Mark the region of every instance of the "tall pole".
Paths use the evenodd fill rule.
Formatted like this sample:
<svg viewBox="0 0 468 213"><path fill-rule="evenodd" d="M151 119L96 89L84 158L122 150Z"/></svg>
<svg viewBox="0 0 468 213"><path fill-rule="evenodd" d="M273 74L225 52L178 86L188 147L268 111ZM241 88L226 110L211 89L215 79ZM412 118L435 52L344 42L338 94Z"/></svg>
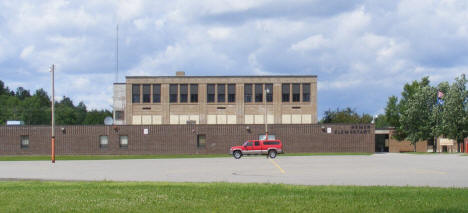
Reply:
<svg viewBox="0 0 468 213"><path fill-rule="evenodd" d="M269 89L265 89L265 99L264 103L265 111L265 115L264 119L265 125L265 140L268 140L268 126L267 121L268 123L267 118L267 106L266 101L267 103L267 96L269 92Z"/></svg>
<svg viewBox="0 0 468 213"><path fill-rule="evenodd" d="M51 130L51 159L52 163L55 163L55 127L54 108L55 103L54 80L54 72L55 66L53 63L50 70L51 72L52 87L51 112L51 125L52 123Z"/></svg>

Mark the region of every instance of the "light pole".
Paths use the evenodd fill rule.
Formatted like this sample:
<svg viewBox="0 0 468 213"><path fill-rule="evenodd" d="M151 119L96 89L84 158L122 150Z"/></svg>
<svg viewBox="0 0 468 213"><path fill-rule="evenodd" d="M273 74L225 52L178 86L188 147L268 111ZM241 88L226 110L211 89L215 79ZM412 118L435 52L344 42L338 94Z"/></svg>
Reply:
<svg viewBox="0 0 468 213"><path fill-rule="evenodd" d="M55 66L53 63L50 68L52 85L52 89L51 106L51 159L52 163L55 163L55 128L54 109L55 102L54 85L54 72Z"/></svg>
<svg viewBox="0 0 468 213"><path fill-rule="evenodd" d="M265 140L268 140L268 130L267 121L268 123L267 118L267 96L270 91L268 90L270 89L265 89L265 102L264 100L265 114L264 120L265 122Z"/></svg>

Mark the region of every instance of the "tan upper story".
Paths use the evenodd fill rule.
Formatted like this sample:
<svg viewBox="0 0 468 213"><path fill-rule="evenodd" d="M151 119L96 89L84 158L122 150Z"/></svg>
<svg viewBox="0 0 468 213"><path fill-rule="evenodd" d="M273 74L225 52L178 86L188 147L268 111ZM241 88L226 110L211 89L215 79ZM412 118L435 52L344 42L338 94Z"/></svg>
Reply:
<svg viewBox="0 0 468 213"><path fill-rule="evenodd" d="M125 97L124 112L119 124L185 124L190 121L199 124L264 124L266 119L269 124L292 124L317 123L317 76L312 76L127 76L125 86ZM265 106L267 115L265 120ZM116 85L122 87L122 84L114 84Z"/></svg>

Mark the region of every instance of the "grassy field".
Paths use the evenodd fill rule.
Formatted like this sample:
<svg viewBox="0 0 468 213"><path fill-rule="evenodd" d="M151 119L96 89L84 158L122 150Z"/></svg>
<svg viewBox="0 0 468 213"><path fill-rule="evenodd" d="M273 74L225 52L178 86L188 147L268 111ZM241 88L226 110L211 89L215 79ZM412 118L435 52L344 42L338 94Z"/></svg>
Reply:
<svg viewBox="0 0 468 213"><path fill-rule="evenodd" d="M468 212L468 189L415 187L370 187L348 186L304 186L265 184L202 183L160 183L138 182L49 182L27 181L0 181L0 212Z"/></svg>
<svg viewBox="0 0 468 213"><path fill-rule="evenodd" d="M206 158L229 157L233 157L228 154L178 154L176 155L68 155L56 156L56 161L63 160L107 160L130 159L159 159L182 158ZM0 161L43 161L50 160L50 156L0 156ZM327 155L371 155L371 153L286 153L279 156L304 156Z"/></svg>

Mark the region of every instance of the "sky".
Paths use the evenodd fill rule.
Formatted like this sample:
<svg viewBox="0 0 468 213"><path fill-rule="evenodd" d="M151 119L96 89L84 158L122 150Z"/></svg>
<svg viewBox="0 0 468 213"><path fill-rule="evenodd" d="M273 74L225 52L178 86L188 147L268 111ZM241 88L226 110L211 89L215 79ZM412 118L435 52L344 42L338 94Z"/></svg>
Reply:
<svg viewBox="0 0 468 213"><path fill-rule="evenodd" d="M344 0L290 0L286 1L256 0L249 1L243 0L227 1L223 0L171 1L137 0L88 0L76 1L54 0L32 1L2 0L0 4L0 79L12 90L20 86L33 91L42 87L50 93L50 65L55 63L56 97L68 96L76 103L82 101L91 109L112 109L112 83L116 81L116 27L119 26L119 73L117 81L124 82L127 75L172 75L181 70L192 76L201 75L318 75L318 114L320 118L327 109L351 107L361 113L377 114L383 113L389 96L400 94L405 83L428 76L434 85L443 81L452 82L456 77L468 72L468 0L392 0L388 1Z"/></svg>

